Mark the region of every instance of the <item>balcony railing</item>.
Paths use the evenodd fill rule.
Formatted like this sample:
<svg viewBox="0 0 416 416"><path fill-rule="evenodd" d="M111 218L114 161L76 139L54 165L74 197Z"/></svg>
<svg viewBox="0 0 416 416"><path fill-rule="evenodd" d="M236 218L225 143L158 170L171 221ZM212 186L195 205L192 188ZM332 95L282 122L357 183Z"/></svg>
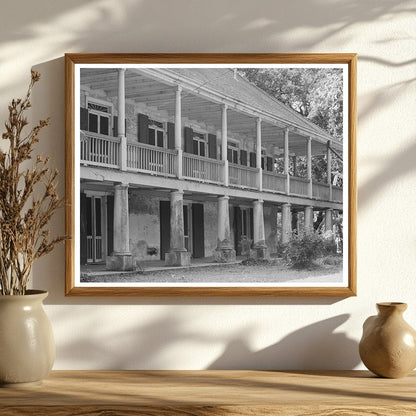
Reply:
<svg viewBox="0 0 416 416"><path fill-rule="evenodd" d="M286 175L264 171L263 172L263 188L264 190L275 191L285 193L286 189L285 190L286 184Z"/></svg>
<svg viewBox="0 0 416 416"><path fill-rule="evenodd" d="M81 163L87 163L91 165L103 166L115 168L119 167L120 154L119 149L120 143L118 138L113 138L108 136L104 136L92 133L87 133L81 132L80 151L80 155Z"/></svg>
<svg viewBox="0 0 416 416"><path fill-rule="evenodd" d="M162 148L140 143L127 143L127 168L131 170L161 175L162 176L175 176L176 156L176 151Z"/></svg>
<svg viewBox="0 0 416 416"><path fill-rule="evenodd" d="M135 142L128 142L125 151L127 158L125 165L129 171L142 172L167 177L177 177L177 159L178 155L177 151ZM83 164L121 169L121 144L118 138L82 131L80 143L80 162ZM224 181L224 161L183 153L182 175L185 179L222 185ZM252 189L258 189L258 169L241 165L229 163L229 185L237 187ZM278 173L262 171L263 190L267 192L273 192L286 193L286 175ZM305 178L290 176L290 186L289 195L308 197L309 185L309 180ZM313 198L324 200L330 200L330 188L328 184L313 182L312 191ZM332 185L332 201L343 202L343 188Z"/></svg>
<svg viewBox="0 0 416 416"><path fill-rule="evenodd" d="M189 179L212 183L223 183L223 171L224 163L215 159L208 158L186 153L183 157L183 176Z"/></svg>
<svg viewBox="0 0 416 416"><path fill-rule="evenodd" d="M317 182L313 182L313 194L312 194L314 198L325 200L329 200L330 192L330 188L328 184L319 183Z"/></svg>
<svg viewBox="0 0 416 416"><path fill-rule="evenodd" d="M308 192L309 180L305 178L293 176L290 176L290 194L305 196L307 196Z"/></svg>
<svg viewBox="0 0 416 416"><path fill-rule="evenodd" d="M234 186L251 188L256 189L257 185L258 169L246 166L239 165L229 163L229 184Z"/></svg>
<svg viewBox="0 0 416 416"><path fill-rule="evenodd" d="M343 200L343 189L340 187L336 186L332 186L332 199L333 201L342 202Z"/></svg>

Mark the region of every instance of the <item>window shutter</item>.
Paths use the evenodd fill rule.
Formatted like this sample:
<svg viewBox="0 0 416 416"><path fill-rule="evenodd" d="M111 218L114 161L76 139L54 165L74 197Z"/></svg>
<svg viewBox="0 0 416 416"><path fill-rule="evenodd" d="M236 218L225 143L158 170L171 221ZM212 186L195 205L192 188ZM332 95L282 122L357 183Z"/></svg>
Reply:
<svg viewBox="0 0 416 416"><path fill-rule="evenodd" d="M81 264L87 264L87 199L85 193L81 193L80 196L80 260Z"/></svg>
<svg viewBox="0 0 416 416"><path fill-rule="evenodd" d="M216 159L217 159L217 140L216 135L212 134L208 134L208 152L209 158Z"/></svg>
<svg viewBox="0 0 416 416"><path fill-rule="evenodd" d="M193 132L192 128L188 127L185 127L184 130L184 139L185 145L184 150L186 153L190 153L193 154Z"/></svg>
<svg viewBox="0 0 416 416"><path fill-rule="evenodd" d="M256 166L256 153L254 152L250 152L250 167L251 167L255 168Z"/></svg>
<svg viewBox="0 0 416 416"><path fill-rule="evenodd" d="M243 150L240 150L240 164L244 166L247 166L247 151Z"/></svg>
<svg viewBox="0 0 416 416"><path fill-rule="evenodd" d="M88 131L88 109L81 107L80 110L80 129L86 131Z"/></svg>
<svg viewBox="0 0 416 416"><path fill-rule="evenodd" d="M232 156L232 149L228 148L227 149L227 159L229 163L233 163Z"/></svg>
<svg viewBox="0 0 416 416"><path fill-rule="evenodd" d="M167 125L167 145L168 149L175 149L175 124L170 122L168 122Z"/></svg>
<svg viewBox="0 0 416 416"><path fill-rule="evenodd" d="M148 128L149 120L148 116L144 115L145 114L138 113L138 141L142 143L148 144L149 142L149 133Z"/></svg>
<svg viewBox="0 0 416 416"><path fill-rule="evenodd" d="M118 137L118 116L113 116L113 137Z"/></svg>
<svg viewBox="0 0 416 416"><path fill-rule="evenodd" d="M273 171L273 158L268 156L266 158L266 167L267 171Z"/></svg>
<svg viewBox="0 0 416 416"><path fill-rule="evenodd" d="M234 208L234 245L236 252L237 255L241 255L241 247L240 243L242 231L241 216L242 218L240 207L236 206Z"/></svg>
<svg viewBox="0 0 416 416"><path fill-rule="evenodd" d="M253 208L250 208L249 211L250 230L250 238L254 244L254 212Z"/></svg>
<svg viewBox="0 0 416 416"><path fill-rule="evenodd" d="M107 198L107 255L112 255L113 249L114 227L114 196L112 195L108 195Z"/></svg>

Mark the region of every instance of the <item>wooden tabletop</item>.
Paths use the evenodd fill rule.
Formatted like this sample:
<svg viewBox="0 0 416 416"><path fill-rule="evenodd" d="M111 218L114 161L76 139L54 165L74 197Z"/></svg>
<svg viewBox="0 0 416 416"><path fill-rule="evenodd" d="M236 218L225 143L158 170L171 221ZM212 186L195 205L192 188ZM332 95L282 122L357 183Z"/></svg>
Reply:
<svg viewBox="0 0 416 416"><path fill-rule="evenodd" d="M123 415L169 416L174 415L227 415L250 416L273 415L297 416L326 415L358 416L365 415L416 415L416 372L403 379L388 379L378 378L365 371L138 371L55 371L38 387L0 389L0 415L84 415Z"/></svg>

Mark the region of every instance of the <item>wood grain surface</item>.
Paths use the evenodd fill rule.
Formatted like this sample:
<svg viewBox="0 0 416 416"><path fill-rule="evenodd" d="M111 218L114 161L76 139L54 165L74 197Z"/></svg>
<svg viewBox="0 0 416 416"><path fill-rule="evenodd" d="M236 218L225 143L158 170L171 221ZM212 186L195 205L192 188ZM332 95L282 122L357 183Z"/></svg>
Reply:
<svg viewBox="0 0 416 416"><path fill-rule="evenodd" d="M416 373L402 379L388 379L378 378L365 371L309 371L305 372L273 371L54 371L39 387L0 389L0 415L148 415L193 415L197 416L216 415L236 415L240 416L277 415L298 416L325 415L371 415L416 415Z"/></svg>

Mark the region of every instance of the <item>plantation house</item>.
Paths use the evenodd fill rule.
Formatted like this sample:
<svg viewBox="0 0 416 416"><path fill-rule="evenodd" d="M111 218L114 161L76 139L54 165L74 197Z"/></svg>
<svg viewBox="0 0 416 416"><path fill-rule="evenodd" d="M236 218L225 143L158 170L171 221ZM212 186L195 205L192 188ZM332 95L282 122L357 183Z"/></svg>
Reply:
<svg viewBox="0 0 416 416"><path fill-rule="evenodd" d="M302 116L274 99L229 68L80 68L80 147L81 265L104 262L110 270L132 270L139 261L159 259L172 266L189 265L191 258L210 257L218 261L231 262L242 250L241 240L252 240L252 253L261 258L275 251L280 240L284 243L290 240L296 217L302 218L301 225L307 230L312 229L314 210L325 212L325 228L332 231L333 211L342 211L342 189L332 184L331 171L328 167L326 183L317 183L312 177L312 158L325 156L329 168L333 154L342 153L342 144ZM307 168L303 177L298 176L296 166L300 156L306 158Z"/></svg>

